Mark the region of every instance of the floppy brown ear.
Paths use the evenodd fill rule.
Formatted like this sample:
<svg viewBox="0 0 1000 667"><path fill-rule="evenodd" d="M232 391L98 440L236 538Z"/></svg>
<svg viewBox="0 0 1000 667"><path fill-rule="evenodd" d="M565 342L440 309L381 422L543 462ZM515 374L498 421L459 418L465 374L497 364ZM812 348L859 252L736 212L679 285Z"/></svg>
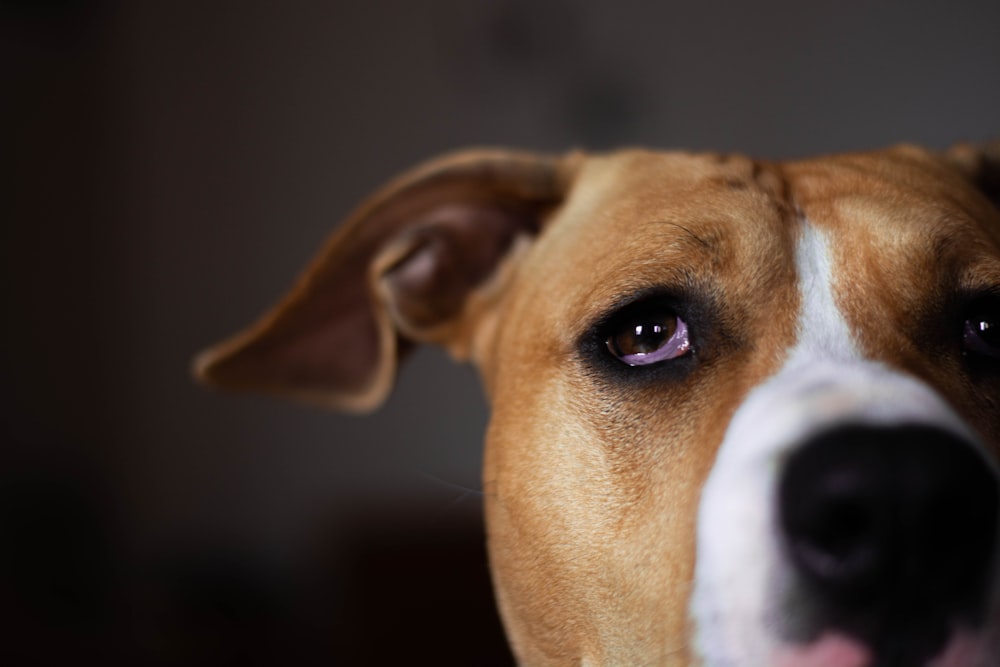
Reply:
<svg viewBox="0 0 1000 667"><path fill-rule="evenodd" d="M281 394L331 407L353 410L371 410L383 401L393 385L398 358L415 341L449 342L472 294L488 282L519 239L536 234L545 215L561 201L568 188L576 159L500 150L478 150L453 154L428 162L394 180L364 202L339 227L285 298L248 330L200 354L194 365L197 378L220 388Z"/></svg>
<svg viewBox="0 0 1000 667"><path fill-rule="evenodd" d="M963 143L955 146L948 150L947 155L949 159L967 174L975 185L992 201L994 205L1000 208L1000 139L981 144Z"/></svg>

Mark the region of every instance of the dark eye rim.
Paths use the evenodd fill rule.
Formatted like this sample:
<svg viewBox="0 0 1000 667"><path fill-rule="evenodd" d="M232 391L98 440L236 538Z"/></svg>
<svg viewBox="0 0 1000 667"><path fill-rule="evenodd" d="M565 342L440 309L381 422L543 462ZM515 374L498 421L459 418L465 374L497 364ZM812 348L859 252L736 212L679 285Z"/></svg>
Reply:
<svg viewBox="0 0 1000 667"><path fill-rule="evenodd" d="M977 313L987 310L994 312L1000 317L1000 286L991 289L979 292L964 299L961 314L961 332L963 355L968 359L972 359L980 364L984 362L1000 368L1000 344L994 349L986 349L991 347L989 342L985 341L971 330L970 323L977 318Z"/></svg>
<svg viewBox="0 0 1000 667"><path fill-rule="evenodd" d="M691 372L699 360L699 352L709 319L707 314L709 310L701 300L691 296L689 291L657 287L636 292L614 303L585 330L578 340L577 347L579 354L585 365L602 376L613 377L623 383L655 381L680 378ZM607 345L608 338L628 322L649 313L661 313L666 310L684 321L687 326L690 350L681 356L651 364L632 366L615 356Z"/></svg>

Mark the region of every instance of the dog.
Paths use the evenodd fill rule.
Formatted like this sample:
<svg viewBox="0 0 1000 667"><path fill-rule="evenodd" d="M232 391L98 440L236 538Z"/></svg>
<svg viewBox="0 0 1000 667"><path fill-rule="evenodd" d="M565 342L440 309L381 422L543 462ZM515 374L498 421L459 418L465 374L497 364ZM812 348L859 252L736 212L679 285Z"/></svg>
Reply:
<svg viewBox="0 0 1000 667"><path fill-rule="evenodd" d="M249 329L199 356L196 376L214 387L272 393L335 409L370 411L387 398L401 358L416 344L435 343L477 367L491 408L483 470L488 551L501 617L519 665L702 665L706 667L995 667L1000 664L1000 582L998 578L1000 391L1000 149L999 142L933 151L907 145L870 152L775 163L731 155L625 150L604 154L543 155L508 150L471 150L434 159L389 183L349 215L282 302Z"/></svg>

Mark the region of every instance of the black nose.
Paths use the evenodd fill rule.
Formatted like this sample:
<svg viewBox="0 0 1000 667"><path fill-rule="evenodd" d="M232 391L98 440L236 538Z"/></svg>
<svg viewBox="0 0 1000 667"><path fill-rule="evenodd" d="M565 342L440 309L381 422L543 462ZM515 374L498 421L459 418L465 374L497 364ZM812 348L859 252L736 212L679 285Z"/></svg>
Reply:
<svg viewBox="0 0 1000 667"><path fill-rule="evenodd" d="M957 436L930 426L909 425L890 427L846 426L820 434L794 452L785 465L779 487L779 516L788 555L809 592L837 623L877 643L921 641L928 653L945 640L954 619L975 623L984 603L993 567L998 518L998 479L975 448ZM899 637L899 633L919 633L920 637Z"/></svg>

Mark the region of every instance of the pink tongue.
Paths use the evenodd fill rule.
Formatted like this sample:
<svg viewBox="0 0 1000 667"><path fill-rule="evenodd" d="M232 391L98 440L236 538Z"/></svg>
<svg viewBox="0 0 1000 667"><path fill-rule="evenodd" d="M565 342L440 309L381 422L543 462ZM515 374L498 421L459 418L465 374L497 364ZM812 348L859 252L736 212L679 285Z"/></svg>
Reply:
<svg viewBox="0 0 1000 667"><path fill-rule="evenodd" d="M867 667L871 661L872 657L869 650L855 641L843 635L832 632L827 632L818 639L807 646L785 647L777 650L775 657L775 667Z"/></svg>

